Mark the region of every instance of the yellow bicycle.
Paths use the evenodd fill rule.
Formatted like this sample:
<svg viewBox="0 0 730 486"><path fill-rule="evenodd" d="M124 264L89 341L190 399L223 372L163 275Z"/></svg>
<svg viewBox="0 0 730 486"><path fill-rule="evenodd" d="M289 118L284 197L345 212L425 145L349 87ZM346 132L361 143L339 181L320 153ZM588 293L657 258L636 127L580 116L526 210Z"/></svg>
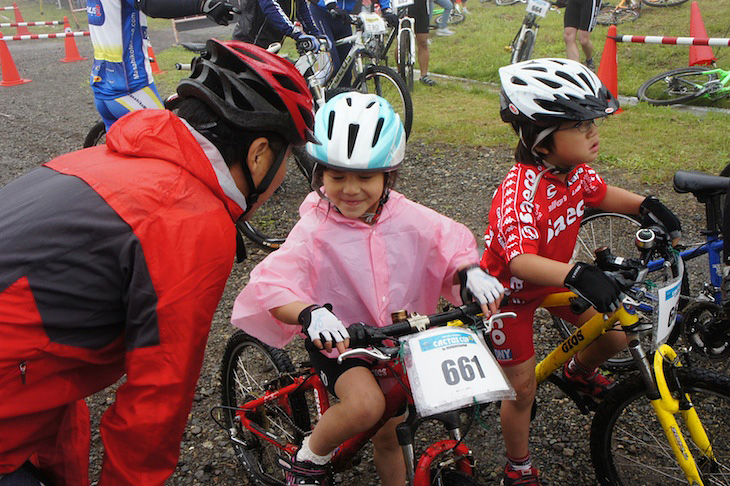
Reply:
<svg viewBox="0 0 730 486"><path fill-rule="evenodd" d="M563 389L586 414L590 408L595 408L590 437L591 454L598 482L604 485L656 485L678 484L701 485L730 485L730 378L710 370L682 366L680 355L687 359L685 353L679 353L664 343L677 320L676 312L684 267L678 253L672 249L668 236L661 228L654 227L637 231L637 244L641 254L640 258L626 260L610 255L610 250L604 250L597 262L604 270L613 272L621 281L626 295L620 308L611 315L597 314L548 354L536 367L537 382L551 381ZM631 355L639 372L617 382L600 404L592 403L591 399L580 395L555 372L576 353L585 348L605 332L626 332ZM647 325L645 320L640 321L637 314L639 301L655 301L654 338L651 348L645 351L638 336L641 326ZM571 305L578 314L588 308L589 304L572 292L560 292L548 296L541 306L547 308ZM672 277L658 288L647 281L647 263L654 257L663 257Z"/></svg>

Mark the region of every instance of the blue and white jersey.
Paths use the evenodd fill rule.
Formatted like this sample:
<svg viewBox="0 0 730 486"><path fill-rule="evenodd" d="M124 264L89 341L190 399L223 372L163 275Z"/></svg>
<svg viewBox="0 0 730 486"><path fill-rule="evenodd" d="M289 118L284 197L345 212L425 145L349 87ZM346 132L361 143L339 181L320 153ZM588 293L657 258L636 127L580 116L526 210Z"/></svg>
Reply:
<svg viewBox="0 0 730 486"><path fill-rule="evenodd" d="M134 6L134 0L87 0L87 11L90 34L94 50L94 60L90 80L95 97L103 99L112 99L129 94L145 87L154 81L148 56L147 19L145 14Z"/></svg>

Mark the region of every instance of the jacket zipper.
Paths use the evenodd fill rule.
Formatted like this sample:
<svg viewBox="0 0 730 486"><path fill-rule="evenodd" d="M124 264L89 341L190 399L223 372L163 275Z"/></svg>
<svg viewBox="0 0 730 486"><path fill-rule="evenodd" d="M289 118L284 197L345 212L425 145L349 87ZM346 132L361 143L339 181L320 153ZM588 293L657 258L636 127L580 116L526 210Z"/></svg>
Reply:
<svg viewBox="0 0 730 486"><path fill-rule="evenodd" d="M20 363L19 368L20 368L22 384L25 385L26 383L26 374L27 364L25 361Z"/></svg>

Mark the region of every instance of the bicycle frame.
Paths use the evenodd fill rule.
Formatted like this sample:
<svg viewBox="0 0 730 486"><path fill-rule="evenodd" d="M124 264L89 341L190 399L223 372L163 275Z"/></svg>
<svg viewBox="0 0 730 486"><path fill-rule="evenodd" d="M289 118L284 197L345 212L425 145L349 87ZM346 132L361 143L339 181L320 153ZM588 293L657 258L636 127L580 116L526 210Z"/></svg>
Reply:
<svg viewBox="0 0 730 486"><path fill-rule="evenodd" d="M398 439L403 449L406 466L408 484L414 486L429 486L430 482L429 472L433 461L443 453L454 452L459 470L471 475L473 471L471 452L466 445L460 442L461 434L458 424L458 419L445 414L430 418L436 418L446 424L452 438L435 442L429 446L416 463L415 458L414 440L415 430L420 422L413 414L409 414L409 419L398 427ZM376 426L347 440L335 450L331 462L334 472L345 469L358 452L375 434L386 421L395 416L406 405L413 406L413 400L407 384L408 380L402 362L394 362L393 364L379 363L371 369L384 392L386 403L384 414ZM261 397L239 405L236 415L244 428L290 455L294 455L298 448L297 444L280 442L259 427L254 420L248 418L248 414L255 414L257 410L272 402L290 412L289 394L313 391L318 419L330 406L329 395L319 376L313 369L307 374L295 377L293 383L273 391L268 391ZM241 440L232 436L233 440L245 446Z"/></svg>
<svg viewBox="0 0 730 486"><path fill-rule="evenodd" d="M636 334L632 328L638 321L633 303L625 301L613 315L596 314L559 345L536 366L536 378L538 384L547 380L550 375L557 370L574 355L586 347L618 323L629 337L629 349L649 390L647 397L650 401L676 459L690 485L703 484L695 461L680 430L676 416L679 411L687 426L692 439L708 460L716 461L706 432L688 396L680 406L679 401L671 396L664 372L664 360L678 364L676 352L666 344L661 345L655 354L651 365ZM547 308L571 305L572 300L578 296L572 292L560 292L548 295L540 306Z"/></svg>
<svg viewBox="0 0 730 486"><path fill-rule="evenodd" d="M707 82L702 87L702 96L710 98L721 98L730 95L730 87L727 86L730 81L730 71L726 71L720 68L716 68L705 72L705 74L717 74L719 79Z"/></svg>

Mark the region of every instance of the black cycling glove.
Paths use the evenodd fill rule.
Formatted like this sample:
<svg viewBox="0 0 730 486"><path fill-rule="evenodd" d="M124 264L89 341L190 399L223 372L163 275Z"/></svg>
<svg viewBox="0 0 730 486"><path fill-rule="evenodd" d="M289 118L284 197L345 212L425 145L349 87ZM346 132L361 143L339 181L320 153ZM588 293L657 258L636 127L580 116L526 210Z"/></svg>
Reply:
<svg viewBox="0 0 730 486"><path fill-rule="evenodd" d="M580 262L575 264L566 277L563 284L568 288L586 300L601 313L613 312L619 307L622 292L614 278L610 275L605 273L596 266Z"/></svg>
<svg viewBox="0 0 730 486"><path fill-rule="evenodd" d="M398 27L399 21L398 15L394 13L389 9L384 9L382 12L382 17L390 27L394 28Z"/></svg>
<svg viewBox="0 0 730 486"><path fill-rule="evenodd" d="M338 20L348 25L350 21L350 17L348 12L344 10L337 7L336 2L328 3L326 7L330 15L333 19Z"/></svg>
<svg viewBox="0 0 730 486"><path fill-rule="evenodd" d="M657 223L664 227L669 233L671 239L679 238L681 235L681 225L680 221L673 212L657 199L653 196L649 196L640 204L640 213L643 219L642 226L646 227Z"/></svg>
<svg viewBox="0 0 730 486"><path fill-rule="evenodd" d="M233 19L233 14L240 14L241 10L237 7L223 0L203 0L201 7L203 13L211 20L221 25L227 26L229 22Z"/></svg>

